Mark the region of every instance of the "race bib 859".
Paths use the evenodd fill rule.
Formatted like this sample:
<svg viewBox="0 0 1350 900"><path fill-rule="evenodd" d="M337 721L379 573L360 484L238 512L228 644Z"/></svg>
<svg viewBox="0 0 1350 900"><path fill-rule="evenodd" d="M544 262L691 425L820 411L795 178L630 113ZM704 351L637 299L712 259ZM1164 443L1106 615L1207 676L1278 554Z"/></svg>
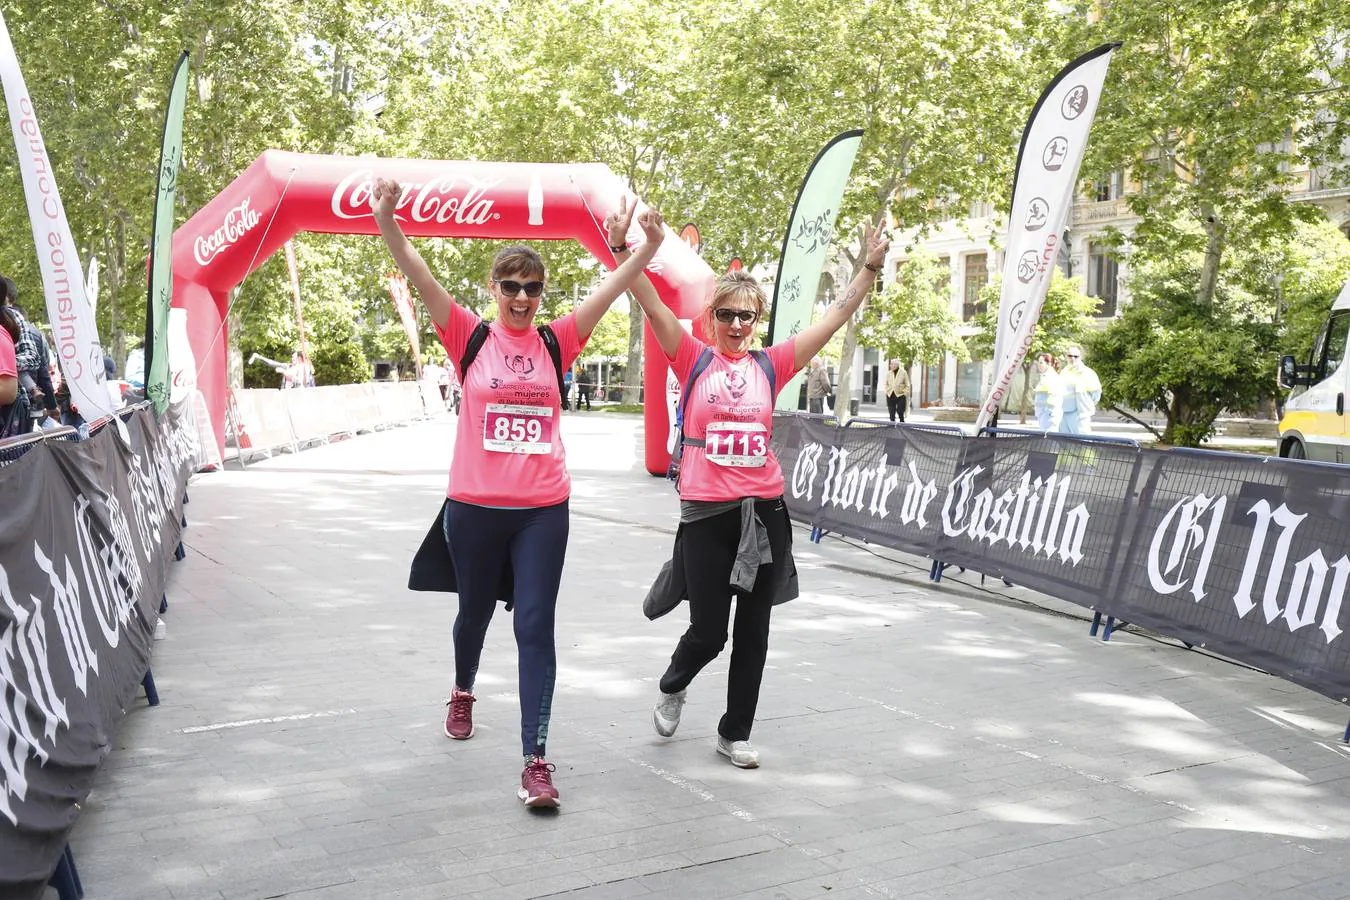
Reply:
<svg viewBox="0 0 1350 900"><path fill-rule="evenodd" d="M550 407L507 404L488 404L485 411L483 445L485 449L491 452L534 454L550 453L552 449L553 413Z"/></svg>

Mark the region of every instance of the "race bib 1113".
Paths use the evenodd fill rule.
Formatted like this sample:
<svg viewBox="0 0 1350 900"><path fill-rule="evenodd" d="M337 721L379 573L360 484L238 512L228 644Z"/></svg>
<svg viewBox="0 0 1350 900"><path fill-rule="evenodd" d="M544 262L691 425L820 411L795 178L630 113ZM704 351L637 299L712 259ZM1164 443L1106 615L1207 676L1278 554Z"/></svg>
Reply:
<svg viewBox="0 0 1350 900"><path fill-rule="evenodd" d="M766 465L769 448L769 432L761 422L715 422L708 425L705 435L705 455L708 460L718 465L732 467L761 467Z"/></svg>

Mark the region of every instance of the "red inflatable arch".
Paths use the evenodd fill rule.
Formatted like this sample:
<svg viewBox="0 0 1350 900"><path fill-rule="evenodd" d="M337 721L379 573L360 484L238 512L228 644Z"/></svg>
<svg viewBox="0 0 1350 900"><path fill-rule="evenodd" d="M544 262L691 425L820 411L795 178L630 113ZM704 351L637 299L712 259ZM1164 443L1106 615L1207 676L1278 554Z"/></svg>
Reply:
<svg viewBox="0 0 1350 900"><path fill-rule="evenodd" d="M264 152L245 172L175 232L173 242L173 306L187 310L189 340L199 371L197 380L207 402L218 443L223 450L228 329L222 326L231 290L298 231L378 235L367 201L375 176L396 179L407 188L398 208L403 229L410 235L524 240L576 240L612 270L616 265L600 223L626 193L625 184L604 165L467 162L318 156L272 150ZM715 277L710 268L668 228L666 239L648 272L661 298L683 319L693 319L709 294ZM667 441L670 424L665 401L668 366L647 327L644 375L645 397L645 462L650 473L663 474L669 461Z"/></svg>

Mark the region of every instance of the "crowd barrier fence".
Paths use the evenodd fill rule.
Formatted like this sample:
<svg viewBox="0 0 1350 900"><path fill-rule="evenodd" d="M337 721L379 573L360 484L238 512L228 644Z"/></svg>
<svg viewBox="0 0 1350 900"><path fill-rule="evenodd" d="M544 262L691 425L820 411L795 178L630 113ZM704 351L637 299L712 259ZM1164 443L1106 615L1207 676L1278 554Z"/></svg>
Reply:
<svg viewBox="0 0 1350 900"><path fill-rule="evenodd" d="M296 450L308 444L326 442L337 437L373 431L418 419L445 414L447 407L436 386L425 382L369 383L285 390L269 389L241 389L231 391L227 413L229 424L226 444L239 450L241 461L245 456L281 450Z"/></svg>
<svg viewBox="0 0 1350 900"><path fill-rule="evenodd" d="M65 427L0 443L0 668L0 898L39 898L50 881L63 899L81 894L68 839L121 719L141 686L150 705L158 701L150 671L151 646L158 618L168 607L165 591L169 559L181 559L184 493L189 477L210 461L200 442L192 403L184 402L157 416L143 403L91 423L85 431Z"/></svg>
<svg viewBox="0 0 1350 900"><path fill-rule="evenodd" d="M773 444L785 476L785 499L794 520L811 525L813 541L830 532L930 558L934 581L948 564L998 578L1083 606L1099 621L1132 623L1261 669L1337 700L1350 701L1350 601L1350 467L1233 453L1142 448L1126 439L992 428L973 438L951 427L858 420L841 425L825 418L786 412L775 416Z"/></svg>

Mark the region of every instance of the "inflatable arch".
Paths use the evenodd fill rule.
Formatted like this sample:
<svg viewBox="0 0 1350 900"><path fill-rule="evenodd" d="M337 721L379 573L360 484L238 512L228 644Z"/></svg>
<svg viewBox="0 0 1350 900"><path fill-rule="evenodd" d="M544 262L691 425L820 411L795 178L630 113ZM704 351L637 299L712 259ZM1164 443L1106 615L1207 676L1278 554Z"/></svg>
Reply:
<svg viewBox="0 0 1350 900"><path fill-rule="evenodd" d="M223 326L231 290L298 231L378 235L368 201L375 177L396 178L406 189L398 208L403 229L409 236L578 241L609 269L617 267L601 223L627 193L624 183L604 165L472 162L320 156L269 150L173 234L173 307L186 310L188 337L218 444L223 448L227 396L226 355L228 328ZM693 319L712 289L715 274L671 229L647 272L664 302L682 319ZM652 474L664 474L669 461L668 440L670 419L666 402L668 366L648 326L645 337L645 464Z"/></svg>

